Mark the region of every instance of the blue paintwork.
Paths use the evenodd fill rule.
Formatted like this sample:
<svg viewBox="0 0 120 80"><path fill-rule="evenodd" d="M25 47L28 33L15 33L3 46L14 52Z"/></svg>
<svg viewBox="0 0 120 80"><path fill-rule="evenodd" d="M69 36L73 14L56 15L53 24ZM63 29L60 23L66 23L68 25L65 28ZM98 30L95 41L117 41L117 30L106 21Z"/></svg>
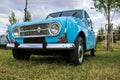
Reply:
<svg viewBox="0 0 120 80"><path fill-rule="evenodd" d="M90 22L91 26L90 27L87 23L86 25L85 18L85 12L83 9L82 12L83 18L81 19L76 18L71 16L67 17L60 17L49 19L35 21L29 22L24 22L15 24L10 27L9 32L9 37L10 39L14 39L19 43L22 44L23 42L23 38L16 38L16 40L13 36L12 33L12 29L15 27L23 26L27 25L31 25L38 24L42 23L55 22L59 23L61 25L61 29L60 33L56 36L46 36L45 39L47 43L64 43L62 42L61 42L57 39L62 36L66 36L67 37L67 41L64 41L65 44L65 42L68 43L74 43L77 37L80 32L83 32L85 36L86 49L88 50L94 48L95 48L96 42L96 40L94 32L92 28L92 21ZM66 28L66 33L65 31Z"/></svg>

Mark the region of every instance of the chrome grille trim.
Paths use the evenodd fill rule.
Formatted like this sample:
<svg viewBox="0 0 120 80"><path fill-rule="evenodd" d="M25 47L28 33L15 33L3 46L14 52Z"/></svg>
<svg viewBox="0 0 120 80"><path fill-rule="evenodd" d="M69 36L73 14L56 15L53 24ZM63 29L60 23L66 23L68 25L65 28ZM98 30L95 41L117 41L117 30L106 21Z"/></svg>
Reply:
<svg viewBox="0 0 120 80"><path fill-rule="evenodd" d="M19 27L20 35L19 37L15 37L15 38L24 37L22 38L34 37L38 37L51 36L56 36L50 32L50 30L52 23L43 23L41 24L32 24L34 25L21 26ZM58 22L57 24L60 26L60 25ZM56 35L58 35L57 33ZM60 29L61 31L61 28Z"/></svg>

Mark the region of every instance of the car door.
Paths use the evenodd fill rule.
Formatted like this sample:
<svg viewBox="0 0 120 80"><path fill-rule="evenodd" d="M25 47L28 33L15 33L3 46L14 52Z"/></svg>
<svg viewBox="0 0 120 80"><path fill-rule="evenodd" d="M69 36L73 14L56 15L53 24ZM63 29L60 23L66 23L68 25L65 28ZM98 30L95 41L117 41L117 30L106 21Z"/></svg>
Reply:
<svg viewBox="0 0 120 80"><path fill-rule="evenodd" d="M87 13L86 11L85 14L85 21L88 32L88 40L89 44L88 42L89 46L89 49L91 49L95 47L95 42L96 44L95 37L95 36L92 25L92 22L88 14Z"/></svg>

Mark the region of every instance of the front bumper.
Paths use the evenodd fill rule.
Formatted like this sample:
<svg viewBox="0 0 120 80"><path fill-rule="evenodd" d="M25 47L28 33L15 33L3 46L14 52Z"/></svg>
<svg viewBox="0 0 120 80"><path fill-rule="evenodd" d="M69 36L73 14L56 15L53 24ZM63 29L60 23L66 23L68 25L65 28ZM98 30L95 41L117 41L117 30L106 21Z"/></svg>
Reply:
<svg viewBox="0 0 120 80"><path fill-rule="evenodd" d="M58 43L56 44L47 44L46 49L74 49L75 47L76 46L72 43ZM31 49L43 49L43 44L21 44L16 48L20 48ZM15 44L13 43L9 43L11 44L7 44L7 47L11 48L15 48Z"/></svg>

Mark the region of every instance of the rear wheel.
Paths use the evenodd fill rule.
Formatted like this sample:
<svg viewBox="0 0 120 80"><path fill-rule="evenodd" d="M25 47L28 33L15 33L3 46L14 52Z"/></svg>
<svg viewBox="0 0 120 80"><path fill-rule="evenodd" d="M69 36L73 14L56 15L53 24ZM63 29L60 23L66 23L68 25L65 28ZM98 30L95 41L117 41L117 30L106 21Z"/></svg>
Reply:
<svg viewBox="0 0 120 80"><path fill-rule="evenodd" d="M31 55L30 53L27 53L27 51L23 49L12 49L13 56L15 59L22 60L29 60L29 59Z"/></svg>
<svg viewBox="0 0 120 80"><path fill-rule="evenodd" d="M95 56L96 55L96 51L95 48L93 49L91 49L91 56Z"/></svg>
<svg viewBox="0 0 120 80"><path fill-rule="evenodd" d="M70 57L70 62L71 62L76 65L81 64L83 62L84 54L84 43L82 38L80 37L78 37L75 42L75 44L76 48L72 51L71 50Z"/></svg>

